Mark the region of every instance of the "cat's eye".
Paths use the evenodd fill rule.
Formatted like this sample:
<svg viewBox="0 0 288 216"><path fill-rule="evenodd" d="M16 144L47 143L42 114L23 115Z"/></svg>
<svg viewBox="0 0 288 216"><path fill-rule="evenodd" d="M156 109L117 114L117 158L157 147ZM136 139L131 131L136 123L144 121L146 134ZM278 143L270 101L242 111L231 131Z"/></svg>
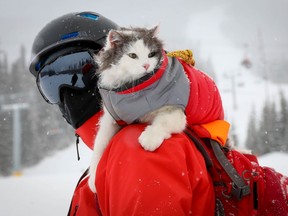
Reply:
<svg viewBox="0 0 288 216"><path fill-rule="evenodd" d="M149 58L151 58L155 56L156 54L156 52L150 52L148 55Z"/></svg>
<svg viewBox="0 0 288 216"><path fill-rule="evenodd" d="M138 56L134 53L129 53L128 56L133 59L136 59L137 57Z"/></svg>

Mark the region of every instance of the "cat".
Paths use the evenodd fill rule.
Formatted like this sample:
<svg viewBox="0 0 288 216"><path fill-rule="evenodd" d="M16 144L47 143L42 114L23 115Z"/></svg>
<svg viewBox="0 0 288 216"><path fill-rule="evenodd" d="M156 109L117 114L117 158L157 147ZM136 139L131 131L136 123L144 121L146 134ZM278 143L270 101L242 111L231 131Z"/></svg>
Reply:
<svg viewBox="0 0 288 216"><path fill-rule="evenodd" d="M99 66L98 73L99 80L97 85L109 91L129 86L135 86L140 79L153 76L154 72L160 67L163 60L163 42L157 37L159 26L151 28L121 28L118 30L111 30L108 35L106 40L106 44L102 50L94 57ZM144 123L148 123L148 125L139 137L139 143L146 151L154 151L162 144L163 140L170 138L173 133L180 133L186 128L186 117L183 108L172 105L165 105L140 117L136 122ZM104 104L103 107L104 113L99 122L99 129L95 139L93 155L90 166L90 171L89 186L92 191L96 193L95 182L95 175L98 163L107 145L112 137L121 127L115 121Z"/></svg>

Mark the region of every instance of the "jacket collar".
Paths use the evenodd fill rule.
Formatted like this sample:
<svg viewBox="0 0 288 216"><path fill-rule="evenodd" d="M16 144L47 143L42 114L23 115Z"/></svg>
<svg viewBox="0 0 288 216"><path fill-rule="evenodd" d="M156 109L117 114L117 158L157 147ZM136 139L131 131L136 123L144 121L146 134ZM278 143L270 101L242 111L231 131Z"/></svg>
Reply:
<svg viewBox="0 0 288 216"><path fill-rule="evenodd" d="M78 128L75 131L76 134L80 136L82 140L89 148L93 150L95 137L97 133L98 127L99 118L102 116L103 112L104 111L99 111L101 112L98 112L85 122Z"/></svg>

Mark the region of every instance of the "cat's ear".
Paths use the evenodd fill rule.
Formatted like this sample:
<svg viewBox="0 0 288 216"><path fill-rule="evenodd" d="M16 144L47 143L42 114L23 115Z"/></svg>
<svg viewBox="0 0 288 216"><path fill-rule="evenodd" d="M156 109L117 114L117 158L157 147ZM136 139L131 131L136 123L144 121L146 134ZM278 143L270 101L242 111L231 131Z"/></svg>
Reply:
<svg viewBox="0 0 288 216"><path fill-rule="evenodd" d="M156 37L158 35L160 27L159 28L159 24L158 24L154 26L150 29L150 33L152 34L152 37Z"/></svg>
<svg viewBox="0 0 288 216"><path fill-rule="evenodd" d="M123 40L123 36L119 31L115 30L110 30L107 38L107 41L110 47L112 48L116 46Z"/></svg>

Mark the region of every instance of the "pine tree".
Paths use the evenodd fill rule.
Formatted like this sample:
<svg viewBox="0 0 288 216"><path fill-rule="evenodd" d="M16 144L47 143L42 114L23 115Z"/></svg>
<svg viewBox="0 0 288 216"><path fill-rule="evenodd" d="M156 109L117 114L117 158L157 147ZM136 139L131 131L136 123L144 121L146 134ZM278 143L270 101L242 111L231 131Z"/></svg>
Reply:
<svg viewBox="0 0 288 216"><path fill-rule="evenodd" d="M256 114L255 109L253 106L252 112L250 116L250 119L248 125L246 141L246 143L245 147L249 149L253 151L252 152L256 154L260 154L262 152L261 147L260 141L259 138L257 125L256 118Z"/></svg>
<svg viewBox="0 0 288 216"><path fill-rule="evenodd" d="M279 120L280 118L279 130L279 134L282 146L282 150L288 152L288 104L286 99L285 98L283 91L281 91L280 94L280 115Z"/></svg>
<svg viewBox="0 0 288 216"><path fill-rule="evenodd" d="M281 141L279 131L279 123L280 125L279 113L277 112L275 103L274 103L270 105L270 118L271 124L269 130L269 134L270 152L273 151L281 151Z"/></svg>
<svg viewBox="0 0 288 216"><path fill-rule="evenodd" d="M12 133L13 131L11 122L13 121L12 117L11 112L7 112L1 111L0 114L0 128L1 132L0 151L0 175L4 176L9 175L12 173L13 163L13 152L12 147L13 149Z"/></svg>
<svg viewBox="0 0 288 216"><path fill-rule="evenodd" d="M260 143L258 143L262 146L261 149L260 154L264 154L273 151L277 151L278 149L279 144L277 140L277 129L276 131L277 125L277 115L275 107L275 103L270 104L267 100L263 108L262 117L260 122L259 133L258 131L259 137Z"/></svg>

